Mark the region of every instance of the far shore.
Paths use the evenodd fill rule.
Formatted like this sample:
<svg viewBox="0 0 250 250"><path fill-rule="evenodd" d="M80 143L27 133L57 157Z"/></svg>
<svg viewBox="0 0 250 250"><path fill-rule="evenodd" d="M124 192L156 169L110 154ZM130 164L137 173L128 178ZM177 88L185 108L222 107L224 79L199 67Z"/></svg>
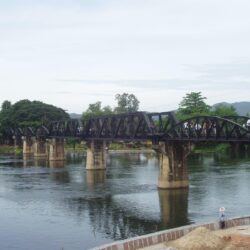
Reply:
<svg viewBox="0 0 250 250"><path fill-rule="evenodd" d="M156 152L152 149L150 148L125 148L123 149L107 149L107 152L112 154L119 153L152 153ZM0 145L0 154L9 154L18 155L22 155L22 149L21 147L17 147L6 145ZM86 148L81 147L83 148L77 147L75 148L66 146L65 149L65 153L72 152L79 152L86 153Z"/></svg>

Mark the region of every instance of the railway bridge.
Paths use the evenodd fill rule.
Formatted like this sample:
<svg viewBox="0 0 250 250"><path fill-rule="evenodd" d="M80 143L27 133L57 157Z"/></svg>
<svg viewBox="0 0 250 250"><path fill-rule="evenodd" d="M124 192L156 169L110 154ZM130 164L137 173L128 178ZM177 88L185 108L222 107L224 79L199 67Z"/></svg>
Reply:
<svg viewBox="0 0 250 250"><path fill-rule="evenodd" d="M188 187L187 156L191 151L194 144L210 142L217 143L229 143L235 147L240 147L246 144L250 144L250 132L246 125L248 117L242 116L230 116L226 117L208 116L198 116L182 121L178 121L173 112L152 113L144 112L131 113L94 117L82 122L79 120L71 119L63 121L52 122L46 126L44 125L35 129L30 127L22 128L9 128L5 133L5 138L14 139L15 144L23 143L23 155L34 154L34 157L47 157L51 161L60 161L64 160L64 142L65 138L78 138L87 142L87 150L86 169L90 171L106 169L106 159L108 146L111 142L120 141L134 142L141 141L152 141L153 147L159 155L160 163L160 170L158 183L158 187L163 189L182 188Z"/></svg>

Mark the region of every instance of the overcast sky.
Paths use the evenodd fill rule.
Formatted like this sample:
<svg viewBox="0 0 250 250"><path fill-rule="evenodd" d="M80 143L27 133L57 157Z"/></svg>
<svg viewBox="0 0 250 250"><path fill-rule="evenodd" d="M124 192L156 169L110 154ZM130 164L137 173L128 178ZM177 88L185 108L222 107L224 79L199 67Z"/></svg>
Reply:
<svg viewBox="0 0 250 250"><path fill-rule="evenodd" d="M230 102L241 101L250 101L250 0L83 0L0 0L0 103L6 99L15 102L21 99L40 100L61 107L70 112L80 113L86 109L89 103L100 101L105 105L115 106L114 96L118 93L134 93L141 102L139 109L149 111L168 111L176 108L185 94L192 91L201 91L209 104L224 101Z"/></svg>

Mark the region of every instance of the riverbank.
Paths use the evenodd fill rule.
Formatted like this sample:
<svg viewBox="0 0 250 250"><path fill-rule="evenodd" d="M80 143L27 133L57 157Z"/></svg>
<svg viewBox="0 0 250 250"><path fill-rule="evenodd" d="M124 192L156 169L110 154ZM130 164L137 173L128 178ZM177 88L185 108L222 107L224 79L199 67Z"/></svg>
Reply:
<svg viewBox="0 0 250 250"><path fill-rule="evenodd" d="M20 155L22 154L22 148L14 147L15 146L4 145L0 145L0 154L9 155L11 154Z"/></svg>
<svg viewBox="0 0 250 250"><path fill-rule="evenodd" d="M250 249L248 242L250 245L250 216L246 217L242 217L230 219L226 221L224 230L220 230L218 221L212 223L193 225L176 228L162 231L129 239L105 245L90 249L91 250L135 250L139 249L148 250L193 250L208 250L217 249L224 250ZM207 244L209 241L213 241L212 247ZM197 247L193 244L197 243ZM219 246L216 248L216 243ZM244 229L245 233L242 233ZM243 248L238 248L242 246Z"/></svg>
<svg viewBox="0 0 250 250"><path fill-rule="evenodd" d="M125 152L135 152L133 153L142 152L155 152L155 151L150 143L146 144L134 143L111 143L108 148L108 151L113 153L114 152L120 153ZM232 152L232 147L228 144L224 144L204 143L206 144L199 145L199 144L195 145L194 149L193 149L192 153L213 153L217 152L224 153L228 153ZM87 148L86 143L79 143L68 141L70 142L66 142L64 147L66 152L86 152ZM22 147L17 147L6 145L0 145L0 154L11 154L22 155ZM244 148L249 152L250 152L250 146Z"/></svg>
<svg viewBox="0 0 250 250"><path fill-rule="evenodd" d="M108 149L108 152L113 153L138 153L143 152L148 153L155 152L154 150L149 147L148 148L144 147L135 148L131 147L115 147L113 146ZM22 155L22 147L17 147L6 145L0 145L0 154L1 154L10 155L8 154ZM74 152L79 153L88 151L87 150L87 148L85 146L81 145L80 144L75 147L72 147L72 145L68 145L66 144L64 148L65 152Z"/></svg>
<svg viewBox="0 0 250 250"><path fill-rule="evenodd" d="M113 154L118 153L116 154L123 153L154 153L156 152L152 149L143 148L139 149L128 149L112 150L108 150L108 152Z"/></svg>
<svg viewBox="0 0 250 250"><path fill-rule="evenodd" d="M221 230L212 231L204 227L199 227L194 230L186 235L174 241L159 244L149 247L139 249L141 250L185 250L229 250L235 250L239 249L244 250L250 249L250 225L246 226L239 226Z"/></svg>

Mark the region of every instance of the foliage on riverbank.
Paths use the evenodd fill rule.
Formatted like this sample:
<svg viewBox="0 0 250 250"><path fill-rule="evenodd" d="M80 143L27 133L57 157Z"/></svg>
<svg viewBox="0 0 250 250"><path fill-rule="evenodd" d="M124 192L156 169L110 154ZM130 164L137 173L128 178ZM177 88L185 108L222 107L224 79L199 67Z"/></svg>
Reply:
<svg viewBox="0 0 250 250"><path fill-rule="evenodd" d="M234 152L232 151L236 149L234 148L233 148L231 144L227 143L216 144L214 143L202 143L204 144L199 144L195 145L195 147L193 151L195 153L212 153L216 152L221 153L225 153ZM241 151L244 152L245 152L246 149L248 153L249 151L250 153L250 145L244 145L245 150ZM239 150L241 150L240 147ZM235 152L237 152L236 150Z"/></svg>
<svg viewBox="0 0 250 250"><path fill-rule="evenodd" d="M5 131L6 130L11 127L33 127L35 128L43 124L47 124L48 122L60 120L64 120L69 118L69 116L63 109L38 101L21 100L13 104L8 101L3 102L0 113L0 137L2 132L3 136Z"/></svg>
<svg viewBox="0 0 250 250"><path fill-rule="evenodd" d="M85 143L82 142L78 139L72 138L68 138L66 141L65 145L64 143L65 150L81 151L86 150L86 146Z"/></svg>
<svg viewBox="0 0 250 250"><path fill-rule="evenodd" d="M229 144L202 143L203 144L199 144L195 145L193 152L196 153L211 153L216 152L223 153L230 152L232 149L230 144ZM134 143L110 143L108 147L109 150L120 150L147 149L151 149L152 145L148 144ZM65 144L65 150L68 151L75 151L79 152L82 151L86 151L87 147L86 143L82 142L78 140L73 139L71 140L67 140ZM23 148L6 145L0 145L0 154L9 154L22 155L22 149ZM246 146L246 149L250 151L250 146Z"/></svg>
<svg viewBox="0 0 250 250"><path fill-rule="evenodd" d="M13 146L5 145L1 145L0 148L0 154L10 154L21 155L22 153L22 148L18 148Z"/></svg>
<svg viewBox="0 0 250 250"><path fill-rule="evenodd" d="M197 153L202 153L219 152L224 153L229 151L230 149L230 144L222 143L223 144L207 143L202 143L204 144L199 144L195 145L194 152Z"/></svg>
<svg viewBox="0 0 250 250"><path fill-rule="evenodd" d="M238 115L235 108L231 105L225 105L221 103L213 107L208 105L205 101L207 98L203 96L201 92L190 92L192 93L187 93L183 98L179 105L179 107L176 113L177 118L180 120L184 120L197 116L231 116Z"/></svg>
<svg viewBox="0 0 250 250"><path fill-rule="evenodd" d="M143 144L138 142L136 143L112 143L109 145L109 149L112 150L122 150L126 149L125 150L129 149L133 150L134 149L138 149L151 148L151 145Z"/></svg>
<svg viewBox="0 0 250 250"><path fill-rule="evenodd" d="M108 149L111 150L125 150L129 149L133 150L134 149L138 149L151 148L151 144L143 144L139 142L128 143L122 142L120 143L116 142L108 145ZM88 148L87 147L86 143L75 139L67 139L65 145L65 149L67 150L80 151L84 151Z"/></svg>

